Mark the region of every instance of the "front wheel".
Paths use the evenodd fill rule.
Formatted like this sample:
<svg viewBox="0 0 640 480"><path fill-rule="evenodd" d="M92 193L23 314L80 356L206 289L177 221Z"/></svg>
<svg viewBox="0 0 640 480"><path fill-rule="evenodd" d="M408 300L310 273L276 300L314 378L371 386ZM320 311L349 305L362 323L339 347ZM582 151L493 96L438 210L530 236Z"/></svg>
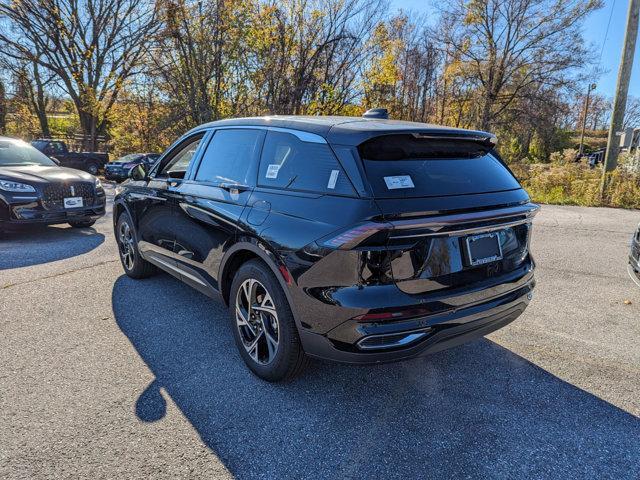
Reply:
<svg viewBox="0 0 640 480"><path fill-rule="evenodd" d="M257 260L252 260L241 266L232 283L229 303L232 329L237 347L245 363L254 374L263 379L272 382L288 380L301 373L308 363L308 359L302 348L292 313L284 292L274 275L265 264Z"/></svg>
<svg viewBox="0 0 640 480"><path fill-rule="evenodd" d="M97 164L90 164L87 166L87 170L89 174L95 175L98 173L99 167Z"/></svg>
<svg viewBox="0 0 640 480"><path fill-rule="evenodd" d="M142 258L139 253L136 242L130 216L125 212L119 216L116 226L115 233L120 259L126 274L132 278L139 279L148 277L152 275L156 272L155 266Z"/></svg>

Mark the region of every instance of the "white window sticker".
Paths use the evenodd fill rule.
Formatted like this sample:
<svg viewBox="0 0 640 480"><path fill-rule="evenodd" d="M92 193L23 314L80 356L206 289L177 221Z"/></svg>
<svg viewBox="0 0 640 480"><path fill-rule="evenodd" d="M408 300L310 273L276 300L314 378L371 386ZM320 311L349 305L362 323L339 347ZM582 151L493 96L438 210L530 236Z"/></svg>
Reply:
<svg viewBox="0 0 640 480"><path fill-rule="evenodd" d="M414 183L409 175L403 175L399 176L394 176L384 177L385 182L388 189L397 189L410 188L414 188Z"/></svg>
<svg viewBox="0 0 640 480"><path fill-rule="evenodd" d="M328 189L335 189L336 184L340 171L338 170L332 170L331 173L327 186Z"/></svg>
<svg viewBox="0 0 640 480"><path fill-rule="evenodd" d="M278 175L279 170L281 166L277 164L269 164L267 170L266 174L266 178L271 179L276 179Z"/></svg>

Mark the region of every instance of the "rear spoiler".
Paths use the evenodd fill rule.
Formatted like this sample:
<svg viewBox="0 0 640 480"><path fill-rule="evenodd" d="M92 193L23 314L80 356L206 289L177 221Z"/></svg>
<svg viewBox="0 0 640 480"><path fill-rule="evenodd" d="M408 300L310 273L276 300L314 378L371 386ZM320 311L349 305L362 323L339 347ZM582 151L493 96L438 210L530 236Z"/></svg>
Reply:
<svg viewBox="0 0 640 480"><path fill-rule="evenodd" d="M445 134L438 134L423 132L414 132L410 134L415 138L423 139L457 141L472 141L494 148L497 144L497 137L494 135L481 135L473 134L467 135L453 134L449 135Z"/></svg>

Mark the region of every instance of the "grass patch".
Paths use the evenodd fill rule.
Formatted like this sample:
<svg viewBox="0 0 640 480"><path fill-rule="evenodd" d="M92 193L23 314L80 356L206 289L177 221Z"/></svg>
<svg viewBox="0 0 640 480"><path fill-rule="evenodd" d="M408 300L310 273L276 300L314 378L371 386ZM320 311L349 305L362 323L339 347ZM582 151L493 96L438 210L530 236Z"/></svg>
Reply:
<svg viewBox="0 0 640 480"><path fill-rule="evenodd" d="M640 209L640 175L619 169L609 174L607 193L604 198L600 198L601 168L589 169L587 165L579 163L566 163L532 164L519 163L510 166L534 202L563 205L600 206L635 209Z"/></svg>

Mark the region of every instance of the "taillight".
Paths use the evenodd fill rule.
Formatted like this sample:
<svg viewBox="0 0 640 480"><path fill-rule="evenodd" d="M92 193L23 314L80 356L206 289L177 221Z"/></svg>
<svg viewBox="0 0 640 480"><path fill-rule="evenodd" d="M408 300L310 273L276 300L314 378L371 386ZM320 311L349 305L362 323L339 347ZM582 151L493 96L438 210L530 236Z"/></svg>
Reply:
<svg viewBox="0 0 640 480"><path fill-rule="evenodd" d="M365 245L382 247L386 245L389 229L392 228L390 224L378 222L368 222L333 233L319 240L317 243L325 247L346 250Z"/></svg>

